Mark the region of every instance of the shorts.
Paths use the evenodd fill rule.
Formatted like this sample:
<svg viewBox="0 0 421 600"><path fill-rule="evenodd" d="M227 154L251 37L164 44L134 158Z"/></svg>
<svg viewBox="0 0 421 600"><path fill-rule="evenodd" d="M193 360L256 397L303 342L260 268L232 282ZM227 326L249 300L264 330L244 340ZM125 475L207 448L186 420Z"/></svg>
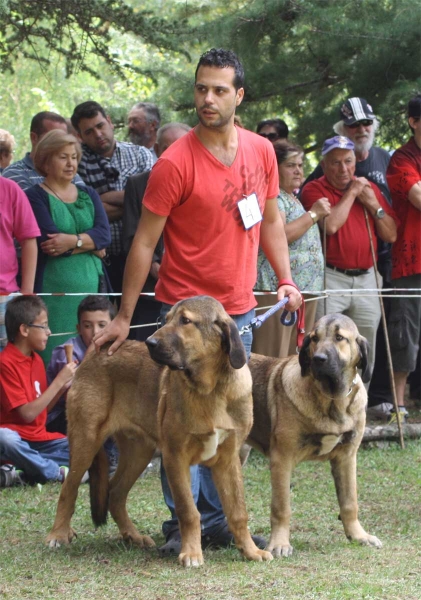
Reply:
<svg viewBox="0 0 421 600"><path fill-rule="evenodd" d="M404 372L409 373L415 370L419 348L419 344L421 325L421 300L420 296L421 280L421 274L417 274L393 280L393 284L395 288L414 288L419 291L407 292L414 297L401 297L397 296L391 298L390 311L388 323L388 330L390 347L392 356L393 370L396 372Z"/></svg>

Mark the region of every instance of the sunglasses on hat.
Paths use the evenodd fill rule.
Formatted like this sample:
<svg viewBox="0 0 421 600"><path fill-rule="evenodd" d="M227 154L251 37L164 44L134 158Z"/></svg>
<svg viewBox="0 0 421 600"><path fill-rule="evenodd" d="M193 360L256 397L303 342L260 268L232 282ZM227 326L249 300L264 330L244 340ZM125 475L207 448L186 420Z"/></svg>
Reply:
<svg viewBox="0 0 421 600"><path fill-rule="evenodd" d="M373 124L373 121L371 120L361 120L349 125L348 126L348 127L354 129L354 128L358 128L360 125L365 126L369 126Z"/></svg>

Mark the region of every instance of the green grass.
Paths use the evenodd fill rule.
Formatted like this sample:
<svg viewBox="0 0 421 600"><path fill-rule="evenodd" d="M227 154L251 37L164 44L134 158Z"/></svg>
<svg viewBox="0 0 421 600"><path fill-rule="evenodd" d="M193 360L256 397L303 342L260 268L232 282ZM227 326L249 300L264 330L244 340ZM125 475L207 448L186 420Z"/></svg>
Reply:
<svg viewBox="0 0 421 600"><path fill-rule="evenodd" d="M57 484L45 485L41 492L36 488L10 488L0 492L0 599L75 598L79 599L226 600L421 600L421 527L420 504L421 478L421 442L409 442L403 452L395 444L385 449L360 449L358 471L360 519L365 529L382 540L383 548L379 550L348 543L338 520L338 508L328 464L304 463L297 468L293 477L292 500L292 534L293 556L268 563L252 563L244 561L235 549L205 551L205 566L199 569L182 569L175 559L160 559L155 552L128 547L118 540L116 525L111 521L96 532L90 520L88 486L82 485L72 523L79 536L69 547L51 550L42 543L53 522L60 488ZM150 534L158 544L162 543L161 523L168 513L162 498L158 474L152 472L136 484L129 498L129 512L139 530ZM267 460L253 451L245 470L246 497L252 532L269 535L270 482Z"/></svg>

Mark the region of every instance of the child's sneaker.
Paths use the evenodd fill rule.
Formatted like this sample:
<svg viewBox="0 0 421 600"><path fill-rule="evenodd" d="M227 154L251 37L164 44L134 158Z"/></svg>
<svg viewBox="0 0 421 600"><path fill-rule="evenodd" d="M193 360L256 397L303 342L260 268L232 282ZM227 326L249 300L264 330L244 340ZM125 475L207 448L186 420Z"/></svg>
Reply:
<svg viewBox="0 0 421 600"><path fill-rule="evenodd" d="M4 488L9 487L16 485L24 485L25 483L23 475L23 471L17 470L13 465L9 464L5 464L0 467L0 488Z"/></svg>
<svg viewBox="0 0 421 600"><path fill-rule="evenodd" d="M69 468L65 466L61 466L59 469L59 476L58 481L61 483L63 483L67 476L69 472Z"/></svg>
<svg viewBox="0 0 421 600"><path fill-rule="evenodd" d="M398 419L401 424L406 424L407 420L408 413L405 407L398 407L399 409L397 414L394 409L391 412L390 419L389 417L388 423L389 425L393 424L397 424Z"/></svg>

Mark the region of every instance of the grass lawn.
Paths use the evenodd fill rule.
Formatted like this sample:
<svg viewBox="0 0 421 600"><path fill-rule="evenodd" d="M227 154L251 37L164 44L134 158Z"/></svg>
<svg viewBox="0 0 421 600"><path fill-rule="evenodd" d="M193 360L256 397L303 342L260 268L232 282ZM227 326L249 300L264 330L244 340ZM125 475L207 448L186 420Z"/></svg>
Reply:
<svg viewBox="0 0 421 600"><path fill-rule="evenodd" d="M178 566L176 559L160 559L155 552L128 547L118 540L116 526L112 521L96 532L90 519L88 485L82 485L72 524L79 536L69 547L51 550L42 543L52 525L60 489L59 484L49 484L41 488L11 488L0 491L0 599L73 598L81 599L224 600L421 600L421 441L408 442L404 451L394 444L382 449L360 449L358 464L360 519L365 529L381 539L384 548L378 550L348 543L339 520L333 481L326 463L304 463L297 468L293 477L292 502L292 532L293 556L266 563L245 562L236 549L206 550L203 568L186 570ZM139 530L150 534L158 544L162 544L161 523L168 513L161 496L159 476L154 472L148 474L134 486L129 499L129 512ZM270 482L267 460L253 451L245 470L246 497L251 531L269 536Z"/></svg>

